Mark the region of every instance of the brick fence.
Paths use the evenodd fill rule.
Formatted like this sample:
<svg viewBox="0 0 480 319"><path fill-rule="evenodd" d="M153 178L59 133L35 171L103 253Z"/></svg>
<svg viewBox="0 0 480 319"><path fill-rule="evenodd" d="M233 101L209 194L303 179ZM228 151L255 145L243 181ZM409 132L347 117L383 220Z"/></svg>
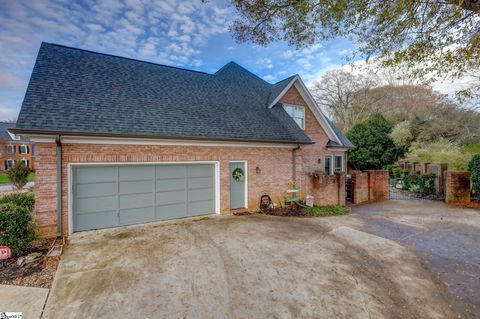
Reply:
<svg viewBox="0 0 480 319"><path fill-rule="evenodd" d="M345 173L337 173L333 175L328 175L320 176L312 178L312 188L311 188L314 198L314 205L338 205L345 206Z"/></svg>
<svg viewBox="0 0 480 319"><path fill-rule="evenodd" d="M353 193L353 200L354 204L357 204L374 201L389 200L389 176L387 171L381 170L368 170L363 172L359 171L354 171L351 173L353 181L352 189Z"/></svg>
<svg viewBox="0 0 480 319"><path fill-rule="evenodd" d="M466 205L470 204L471 198L470 199L471 185L471 172L461 172L447 171L445 174L445 202L451 204L455 204Z"/></svg>

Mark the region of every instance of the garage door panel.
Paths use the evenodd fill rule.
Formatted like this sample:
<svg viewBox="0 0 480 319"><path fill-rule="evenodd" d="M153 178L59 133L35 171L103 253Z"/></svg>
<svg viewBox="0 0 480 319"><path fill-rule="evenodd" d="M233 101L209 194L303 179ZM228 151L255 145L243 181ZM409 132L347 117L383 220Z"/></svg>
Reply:
<svg viewBox="0 0 480 319"><path fill-rule="evenodd" d="M213 176L213 171L214 173L213 166L211 165L206 165L197 164L193 165L188 165L187 168L187 176L190 177L209 177Z"/></svg>
<svg viewBox="0 0 480 319"><path fill-rule="evenodd" d="M83 167L77 169L76 180L77 184L88 183L88 184L106 182L116 182L117 178L117 169L114 167L110 167Z"/></svg>
<svg viewBox="0 0 480 319"><path fill-rule="evenodd" d="M133 194L140 193L153 192L154 187L153 186L153 181L151 180L144 180L142 181L124 181L119 184L120 194Z"/></svg>
<svg viewBox="0 0 480 319"><path fill-rule="evenodd" d="M155 173L155 168L152 166L148 165L145 165L141 166L120 166L119 169L119 177L120 181L125 181L146 180L151 180Z"/></svg>
<svg viewBox="0 0 480 319"><path fill-rule="evenodd" d="M76 186L76 191L77 197L80 198L96 196L101 196L116 195L117 189L118 191L118 186L116 182L109 182L107 183L80 184Z"/></svg>
<svg viewBox="0 0 480 319"><path fill-rule="evenodd" d="M185 165L157 165L155 175L158 180L164 179L177 178L185 178L186 174L186 172Z"/></svg>
<svg viewBox="0 0 480 319"><path fill-rule="evenodd" d="M74 167L73 175L73 209L74 231L112 227L206 214L215 213L215 175L214 164L171 164L129 165L96 166Z"/></svg>
<svg viewBox="0 0 480 319"><path fill-rule="evenodd" d="M211 176L209 177L197 177L189 178L188 183L188 187L189 189L196 188L214 188L214 180Z"/></svg>
<svg viewBox="0 0 480 319"><path fill-rule="evenodd" d="M164 205L156 206L156 216L158 220L169 219L177 218L182 217L187 217L187 207L186 203L178 203L180 204L176 204Z"/></svg>
<svg viewBox="0 0 480 319"><path fill-rule="evenodd" d="M144 193L140 194L136 194L120 195L119 201L120 205L120 209L125 209L136 208L140 207L153 206L154 205L154 201L153 194L151 193Z"/></svg>
<svg viewBox="0 0 480 319"><path fill-rule="evenodd" d="M193 216L203 214L207 214L214 213L214 205L212 205L212 201L210 200L204 200L200 201L190 202L188 204L188 212L187 212L189 216Z"/></svg>
<svg viewBox="0 0 480 319"><path fill-rule="evenodd" d="M161 205L162 204L164 205L169 204L184 203L186 200L186 191L174 191L170 192L160 192L156 194L156 201L157 205Z"/></svg>
<svg viewBox="0 0 480 319"><path fill-rule="evenodd" d="M155 209L152 205L151 207L147 207L128 209L121 209L119 214L120 220L120 225L126 225L151 221L155 219Z"/></svg>
<svg viewBox="0 0 480 319"><path fill-rule="evenodd" d="M169 191L184 190L186 186L186 183L185 178L177 179L168 179L156 180L156 190L157 192L164 191Z"/></svg>
<svg viewBox="0 0 480 319"><path fill-rule="evenodd" d="M91 214L78 214L76 217L75 229L78 231L105 228L118 226L118 218L117 211L107 211Z"/></svg>
<svg viewBox="0 0 480 319"><path fill-rule="evenodd" d="M117 196L100 196L96 197L82 198L77 198L76 203L76 210L77 214L97 212L103 211L114 210L118 208L118 203Z"/></svg>
<svg viewBox="0 0 480 319"><path fill-rule="evenodd" d="M202 189L198 189L188 190L188 199L189 203L191 201L208 200L212 200L213 198L213 192L212 188L204 188Z"/></svg>

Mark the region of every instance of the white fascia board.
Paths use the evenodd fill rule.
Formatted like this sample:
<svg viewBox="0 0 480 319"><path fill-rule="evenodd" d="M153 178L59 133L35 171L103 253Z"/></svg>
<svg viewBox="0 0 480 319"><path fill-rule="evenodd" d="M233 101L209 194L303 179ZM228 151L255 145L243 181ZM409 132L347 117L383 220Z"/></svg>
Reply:
<svg viewBox="0 0 480 319"><path fill-rule="evenodd" d="M268 107L268 108L272 108L273 106L279 102L279 101L284 95L291 87L299 78L298 74L297 76L296 74L295 76L282 91L272 102Z"/></svg>
<svg viewBox="0 0 480 319"><path fill-rule="evenodd" d="M294 85L300 93L302 97L305 101L324 130L327 134L330 139L342 145L341 141L334 131L326 117L316 102L308 89L305 85L300 76L296 75L289 83L285 88L275 99L268 107L271 108L281 99L290 88Z"/></svg>
<svg viewBox="0 0 480 319"><path fill-rule="evenodd" d="M256 142L214 141L184 140L166 139L132 138L106 137L80 136L68 136L62 135L61 142L67 144L108 144L119 145L123 144L132 145L154 145L177 146L183 146L228 147L258 147L281 148L293 148L297 147L297 143L286 143ZM55 136L51 135L41 135L29 135L30 141L34 143L55 143Z"/></svg>

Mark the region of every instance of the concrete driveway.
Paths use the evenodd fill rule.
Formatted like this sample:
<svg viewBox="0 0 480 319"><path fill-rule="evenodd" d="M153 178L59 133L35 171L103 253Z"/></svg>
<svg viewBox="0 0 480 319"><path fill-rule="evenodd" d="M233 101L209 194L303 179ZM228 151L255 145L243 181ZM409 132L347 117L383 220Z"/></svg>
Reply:
<svg viewBox="0 0 480 319"><path fill-rule="evenodd" d="M358 213L342 217L316 218L289 218L258 215L246 216L209 217L172 223L162 223L75 234L64 254L44 311L44 318L245 318L451 318L463 315L463 306L445 290L445 286L425 267L422 257L394 241L360 231L369 226Z"/></svg>
<svg viewBox="0 0 480 319"><path fill-rule="evenodd" d="M447 286L450 293L462 302L468 315L472 317L480 318L480 211L476 210L459 208L452 206L448 206L441 202L419 200L413 201L400 200L354 207L354 217L360 217L365 224L362 230L395 241L400 244L411 249L424 259L425 266L442 282Z"/></svg>

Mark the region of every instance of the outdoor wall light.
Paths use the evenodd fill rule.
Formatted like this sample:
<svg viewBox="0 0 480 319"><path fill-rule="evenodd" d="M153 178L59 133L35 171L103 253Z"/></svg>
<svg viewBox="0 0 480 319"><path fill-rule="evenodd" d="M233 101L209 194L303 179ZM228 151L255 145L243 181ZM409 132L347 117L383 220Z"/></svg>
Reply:
<svg viewBox="0 0 480 319"><path fill-rule="evenodd" d="M319 165L321 162L321 158L317 158L319 159L317 161Z"/></svg>
<svg viewBox="0 0 480 319"><path fill-rule="evenodd" d="M260 174L261 172L261 170L257 165L256 169L255 169L257 174Z"/></svg>

